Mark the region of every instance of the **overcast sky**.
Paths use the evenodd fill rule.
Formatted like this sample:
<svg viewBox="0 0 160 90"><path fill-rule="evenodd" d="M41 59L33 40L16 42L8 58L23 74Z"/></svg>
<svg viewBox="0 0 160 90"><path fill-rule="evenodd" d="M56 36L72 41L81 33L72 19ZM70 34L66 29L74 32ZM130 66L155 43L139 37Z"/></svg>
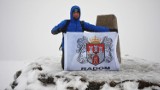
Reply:
<svg viewBox="0 0 160 90"><path fill-rule="evenodd" d="M80 6L82 12L81 19L92 24L95 24L97 15L106 14L115 14L117 18L120 40L122 57L126 54L145 59L150 60L160 60L160 47L159 49L160 43L160 35L159 37L160 31L160 0L0 0L0 60L23 60L36 58L44 56L60 57L61 53L58 48L61 42L61 34L54 36L50 33L52 28L60 22L65 19L69 19L70 8L74 5Z"/></svg>

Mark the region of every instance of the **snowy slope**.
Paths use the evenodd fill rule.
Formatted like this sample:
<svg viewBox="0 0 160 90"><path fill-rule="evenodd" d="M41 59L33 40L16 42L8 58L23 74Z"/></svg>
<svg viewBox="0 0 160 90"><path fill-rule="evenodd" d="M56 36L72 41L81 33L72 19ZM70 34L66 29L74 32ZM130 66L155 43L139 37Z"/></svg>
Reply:
<svg viewBox="0 0 160 90"><path fill-rule="evenodd" d="M69 72L71 71L62 71L60 64L60 59L58 58L54 58L48 57L44 58L40 58L31 63L24 68L15 75L14 82L10 82L12 83L5 89L8 90L58 90L123 90L152 90L160 90L160 63L156 62L150 62L146 60L136 58L127 56L122 59L122 62L120 71L75 71Z"/></svg>

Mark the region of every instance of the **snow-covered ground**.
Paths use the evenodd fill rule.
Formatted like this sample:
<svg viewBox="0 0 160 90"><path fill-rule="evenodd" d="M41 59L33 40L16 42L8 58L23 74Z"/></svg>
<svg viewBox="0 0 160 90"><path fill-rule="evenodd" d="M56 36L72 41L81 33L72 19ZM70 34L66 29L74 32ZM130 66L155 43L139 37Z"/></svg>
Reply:
<svg viewBox="0 0 160 90"><path fill-rule="evenodd" d="M8 88L5 90L13 90L10 85L15 80L14 85L15 85L14 90L94 90L90 88L99 85L101 90L138 90L141 81L149 82L151 86L149 87L142 88L141 90L160 90L160 87L156 84L160 85L160 63L158 62L152 62L147 60L136 58L130 56L126 56L122 58L122 62L120 71L68 71L62 71L60 63L60 58L45 57L39 58L34 61L28 61L29 63L27 66L26 62L12 62L6 63L8 62L3 62L1 67L6 67L5 64L8 65L8 69L2 69L1 71L2 77L1 82L0 82L2 86L0 88L5 89L3 88ZM22 73L21 74L18 78L14 80L13 78L13 73L15 73L15 69L19 70L22 69ZM9 69L10 66L13 69ZM93 89L95 90L99 90L99 89ZM21 65L25 65L25 67L23 66ZM6 83L8 83L7 87ZM24 68L19 68L22 67ZM4 76L7 75L6 77Z"/></svg>
<svg viewBox="0 0 160 90"><path fill-rule="evenodd" d="M0 63L0 90L4 90L4 88L6 88L9 84L9 83L13 81L13 77L16 71L20 70L26 66L28 64L30 64L28 63L32 61L25 60L21 61L17 60L8 60L4 61L6 60L1 60Z"/></svg>

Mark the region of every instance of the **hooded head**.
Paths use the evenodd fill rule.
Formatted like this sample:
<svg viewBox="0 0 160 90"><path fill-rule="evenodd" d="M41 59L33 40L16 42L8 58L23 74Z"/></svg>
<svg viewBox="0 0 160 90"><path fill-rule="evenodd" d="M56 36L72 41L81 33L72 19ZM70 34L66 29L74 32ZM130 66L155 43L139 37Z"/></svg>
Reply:
<svg viewBox="0 0 160 90"><path fill-rule="evenodd" d="M77 20L81 19L80 18L81 10L80 12L80 7L75 5L76 6L72 6L70 13L70 18L71 20L75 20L73 16L73 13L78 12L79 14L79 18Z"/></svg>

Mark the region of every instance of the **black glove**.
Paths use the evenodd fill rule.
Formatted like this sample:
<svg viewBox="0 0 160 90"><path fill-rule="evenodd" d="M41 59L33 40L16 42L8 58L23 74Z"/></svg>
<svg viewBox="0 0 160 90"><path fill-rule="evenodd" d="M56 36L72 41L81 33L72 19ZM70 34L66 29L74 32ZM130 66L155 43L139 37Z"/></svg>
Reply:
<svg viewBox="0 0 160 90"><path fill-rule="evenodd" d="M54 35L59 33L62 32L62 29L60 28L56 30L51 33L54 34Z"/></svg>
<svg viewBox="0 0 160 90"><path fill-rule="evenodd" d="M118 30L116 29L110 29L110 32L117 32L118 34Z"/></svg>

